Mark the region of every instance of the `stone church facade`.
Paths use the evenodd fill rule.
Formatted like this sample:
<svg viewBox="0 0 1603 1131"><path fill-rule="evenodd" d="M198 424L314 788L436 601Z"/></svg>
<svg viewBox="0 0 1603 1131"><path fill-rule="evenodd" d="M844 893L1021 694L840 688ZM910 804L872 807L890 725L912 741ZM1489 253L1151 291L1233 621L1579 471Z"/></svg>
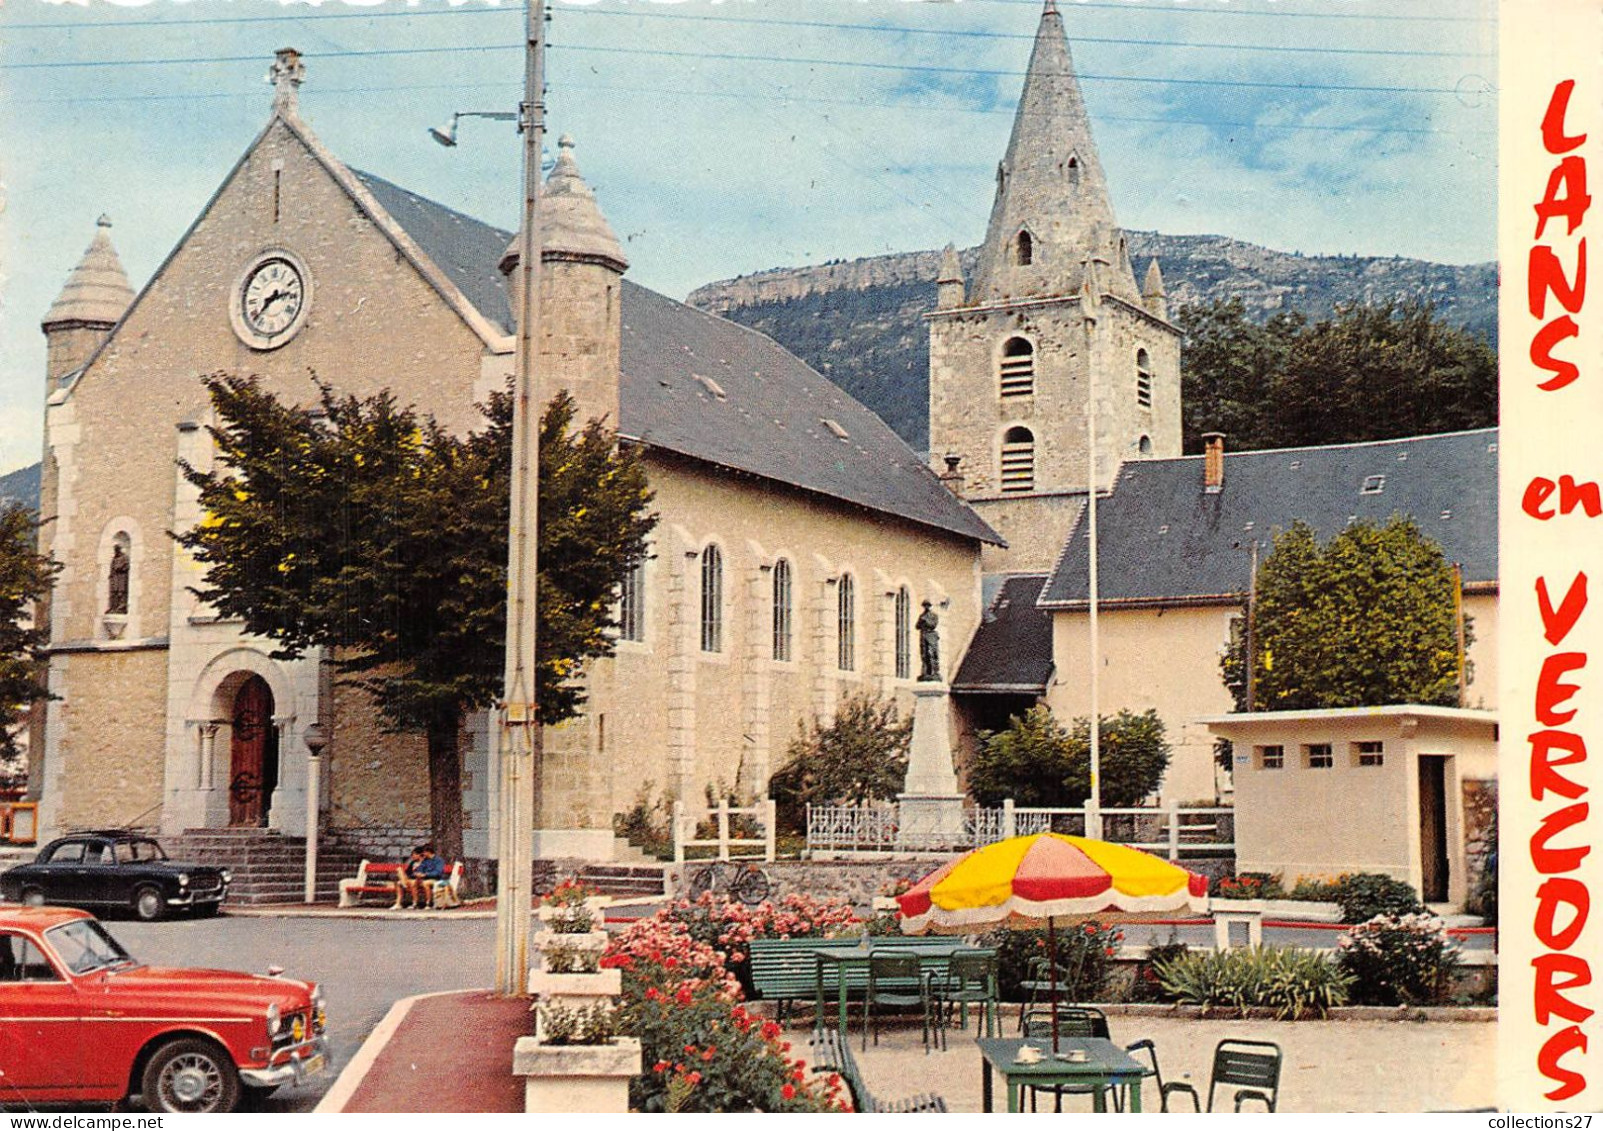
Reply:
<svg viewBox="0 0 1603 1131"><path fill-rule="evenodd" d="M384 734L363 695L336 682L316 652L288 662L196 600L197 567L167 536L204 518L176 461L211 467L210 410L200 378L215 371L253 373L286 402L310 403L313 372L343 393L366 395L387 387L458 432L478 423L475 404L506 383L514 365L508 285L513 237L346 165L322 146L297 110L300 58L281 51L273 114L184 237L137 296L128 285L103 226L44 324L51 351L41 507L45 549L65 565L48 608L52 702L43 705L37 742L43 831L110 823L185 828L263 825L295 834L306 828L306 727L320 720L333 734L324 758L324 828L401 829L427 826L427 764L422 736ZM918 663L912 621L924 599L939 608L948 675L980 618L980 548L1001 539L879 420L769 339L630 284L624 258L564 138L544 198L541 375L576 393L582 419L605 415L645 456L659 520L651 558L623 589L618 655L591 666L586 714L547 732L537 850L546 855L610 855L612 817L647 790L696 801L707 786L761 792L802 722L830 717L843 697L864 691L909 702ZM467 855L490 855L497 785L486 714L471 719L463 748Z"/></svg>

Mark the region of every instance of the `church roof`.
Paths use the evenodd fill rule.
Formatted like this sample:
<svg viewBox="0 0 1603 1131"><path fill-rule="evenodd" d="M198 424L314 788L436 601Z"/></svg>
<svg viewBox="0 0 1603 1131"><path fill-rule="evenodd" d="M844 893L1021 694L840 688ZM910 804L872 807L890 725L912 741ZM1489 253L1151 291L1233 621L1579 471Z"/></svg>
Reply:
<svg viewBox="0 0 1603 1131"><path fill-rule="evenodd" d="M104 215L99 218L94 238L41 322L46 329L62 323L88 323L112 326L119 320L134 298L134 292L109 237L110 219Z"/></svg>
<svg viewBox="0 0 1603 1131"><path fill-rule="evenodd" d="M997 545L1002 540L974 511L952 495L920 458L880 418L765 335L700 311L625 280L621 290L622 345L619 433L663 450L775 481L919 524ZM512 331L507 285L498 264L513 235L419 196L370 174L352 172L425 255L437 265L489 321Z"/></svg>
<svg viewBox="0 0 1603 1131"><path fill-rule="evenodd" d="M1053 649L1051 613L1037 607L1038 598L1048 578L1044 573L1012 575L987 575L983 578L986 601L984 615L951 685L953 692L1031 694L1044 695L1053 672Z"/></svg>
<svg viewBox="0 0 1603 1131"><path fill-rule="evenodd" d="M1225 454L1222 488L1212 492L1203 487L1203 456L1126 461L1110 493L1098 503L1099 605L1211 604L1241 599L1249 586L1251 541L1258 540L1260 559L1269 552L1274 536L1301 519L1324 542L1358 518L1383 523L1395 515L1410 517L1442 549L1448 561L1461 564L1465 586L1488 588L1498 579L1498 430L1494 428L1364 443ZM1039 601L1043 608L1083 608L1087 605L1088 530L1083 512Z"/></svg>
<svg viewBox="0 0 1603 1131"><path fill-rule="evenodd" d="M1095 145L1060 14L1053 0L1046 0L1006 152L999 167L996 196L969 297L971 304L1026 297L1072 295L1084 285L1083 261L1100 259L1108 265L1095 278L1097 288L1138 303L1139 294L1122 235L1117 227L1106 180ZM1020 251L1020 233L1028 234L1027 254Z"/></svg>

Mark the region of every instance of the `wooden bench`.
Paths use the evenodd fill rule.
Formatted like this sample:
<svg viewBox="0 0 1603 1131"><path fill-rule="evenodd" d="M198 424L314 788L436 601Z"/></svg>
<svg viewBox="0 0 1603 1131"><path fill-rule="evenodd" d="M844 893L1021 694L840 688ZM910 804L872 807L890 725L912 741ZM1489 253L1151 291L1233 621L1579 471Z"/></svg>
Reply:
<svg viewBox="0 0 1603 1131"><path fill-rule="evenodd" d="M848 1042L843 1042L837 1030L820 1026L814 1029L811 1039L814 1072L839 1072L850 1094L855 1111L861 1113L899 1113L948 1112L944 1097L931 1093L925 1093L890 1102L880 1100L872 1094L864 1082Z"/></svg>
<svg viewBox="0 0 1603 1131"><path fill-rule="evenodd" d="M783 1021L790 1001L814 999L818 992L820 974L816 952L826 950L853 953L860 950L860 939L791 938L787 939L754 939L749 948L752 983L759 999L777 1002L777 1020ZM951 939L924 937L899 937L876 940L875 949L916 952L927 947L951 947ZM822 968L823 992L826 1001L838 999L840 966L827 962ZM866 990L867 970L865 964L845 968L848 994L860 996ZM925 961L925 969L939 980L945 980L946 962L943 958Z"/></svg>
<svg viewBox="0 0 1603 1131"><path fill-rule="evenodd" d="M375 862L363 859L354 878L344 878L339 881L339 907L344 908L359 905L366 896L380 896L393 900L396 894L396 884L403 866L398 863Z"/></svg>

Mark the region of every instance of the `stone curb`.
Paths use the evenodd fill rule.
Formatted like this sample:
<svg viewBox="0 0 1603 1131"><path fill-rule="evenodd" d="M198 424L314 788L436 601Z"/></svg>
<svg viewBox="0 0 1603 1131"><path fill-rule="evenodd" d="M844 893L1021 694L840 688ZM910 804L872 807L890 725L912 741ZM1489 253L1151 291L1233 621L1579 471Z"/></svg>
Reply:
<svg viewBox="0 0 1603 1131"><path fill-rule="evenodd" d="M1339 1006L1330 1008L1324 1020L1341 1021L1389 1021L1483 1023L1496 1022L1498 1012L1496 1007L1464 1006ZM1240 1012L1231 1008L1155 1003L1090 1003L1110 1016L1154 1017L1184 1019L1233 1020L1243 1016ZM1244 1016L1251 1019L1275 1019L1275 1010L1255 1007L1247 1010Z"/></svg>

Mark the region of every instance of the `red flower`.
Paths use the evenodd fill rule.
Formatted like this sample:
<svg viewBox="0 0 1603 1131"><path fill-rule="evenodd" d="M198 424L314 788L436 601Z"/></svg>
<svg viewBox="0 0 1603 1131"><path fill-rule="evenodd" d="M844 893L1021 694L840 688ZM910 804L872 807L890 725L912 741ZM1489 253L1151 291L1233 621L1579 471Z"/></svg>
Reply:
<svg viewBox="0 0 1603 1131"><path fill-rule="evenodd" d="M693 1086L698 1085L702 1079L702 1074L698 1071L692 1071L686 1078L689 1083Z"/></svg>
<svg viewBox="0 0 1603 1131"><path fill-rule="evenodd" d="M781 1095L786 1100L791 1100L795 1098L796 1090L792 1084L786 1082L781 1089Z"/></svg>
<svg viewBox="0 0 1603 1131"><path fill-rule="evenodd" d="M761 1034L764 1039L773 1039L777 1037L781 1031L781 1027L775 1021L769 1020L763 1023L761 1030Z"/></svg>
<svg viewBox="0 0 1603 1131"><path fill-rule="evenodd" d="M668 1062L660 1060L653 1066L653 1071L657 1073L665 1073L669 1067Z"/></svg>

